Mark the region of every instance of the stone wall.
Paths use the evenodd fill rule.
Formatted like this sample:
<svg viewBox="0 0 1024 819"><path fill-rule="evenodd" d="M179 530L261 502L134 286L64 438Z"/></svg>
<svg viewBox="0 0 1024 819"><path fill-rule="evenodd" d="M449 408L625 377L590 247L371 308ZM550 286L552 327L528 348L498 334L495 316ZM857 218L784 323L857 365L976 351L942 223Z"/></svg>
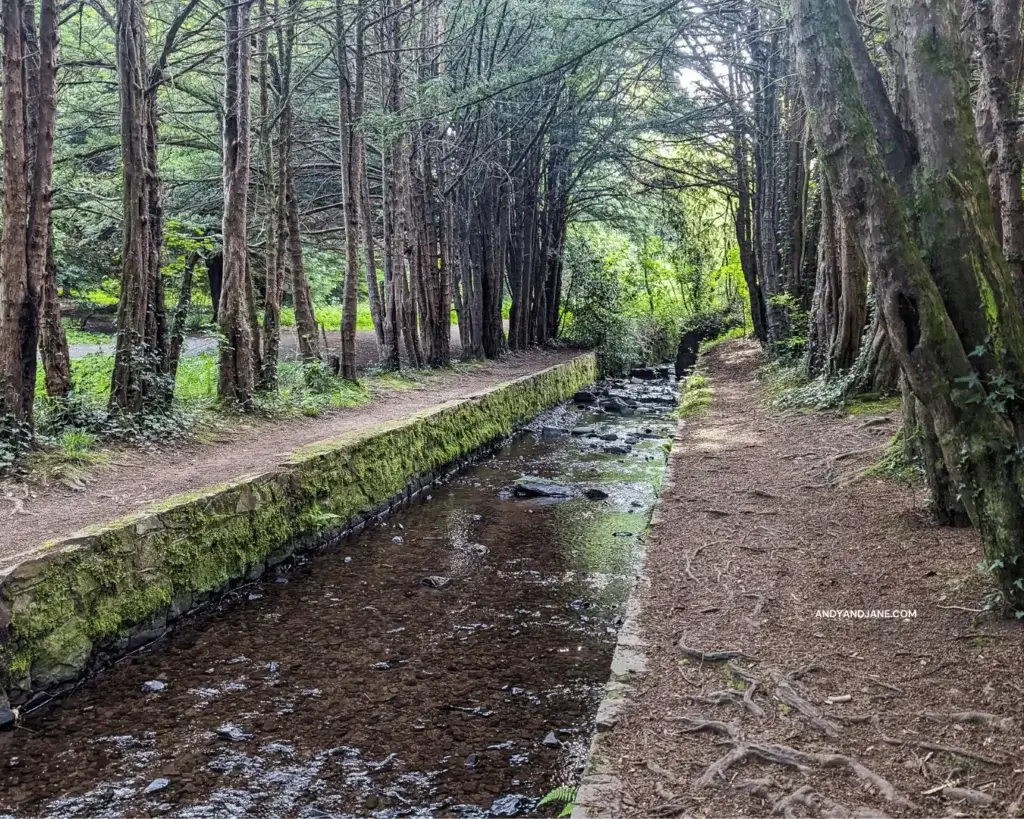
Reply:
<svg viewBox="0 0 1024 819"><path fill-rule="evenodd" d="M167 499L130 516L44 544L25 561L0 573L0 707L6 693L15 705L71 685L96 664L130 651L161 635L179 617L206 605L234 584L254 579L295 552L337 540L414 497L444 471L505 438L523 423L597 379L596 357L589 354L501 385L470 398L448 402L404 420L367 429L300 449L271 471Z"/></svg>

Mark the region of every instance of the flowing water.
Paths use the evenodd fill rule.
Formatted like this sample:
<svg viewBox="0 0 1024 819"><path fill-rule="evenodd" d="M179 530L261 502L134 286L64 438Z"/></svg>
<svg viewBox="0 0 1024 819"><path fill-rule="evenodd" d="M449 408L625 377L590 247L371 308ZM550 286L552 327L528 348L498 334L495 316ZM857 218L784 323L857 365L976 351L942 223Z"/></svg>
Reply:
<svg viewBox="0 0 1024 819"><path fill-rule="evenodd" d="M668 414L675 386L662 382L603 385L639 403L635 416L567 406L546 413L492 457L432 490L429 498L350 540L307 558L233 594L218 610L198 616L159 643L116 664L0 739L0 816L297 816L510 816L536 813L539 796L579 776L646 527L662 476L673 423ZM522 474L557 480L571 497L515 497L514 484ZM580 425L594 427L571 436L564 431Z"/></svg>

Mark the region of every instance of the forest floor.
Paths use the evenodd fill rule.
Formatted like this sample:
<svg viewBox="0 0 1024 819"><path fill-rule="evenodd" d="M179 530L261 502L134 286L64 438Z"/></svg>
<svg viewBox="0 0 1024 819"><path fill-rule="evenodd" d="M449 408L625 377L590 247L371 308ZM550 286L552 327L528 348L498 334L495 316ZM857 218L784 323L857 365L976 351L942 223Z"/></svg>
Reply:
<svg viewBox="0 0 1024 819"><path fill-rule="evenodd" d="M596 789L581 791L577 812L590 816L1019 816L1024 805L1024 631L1020 623L985 608L988 583L977 567L982 555L975 531L937 527L924 507L920 485L863 475L864 468L879 460L899 423L897 414L781 413L766 408L756 377L759 351L747 342L731 342L709 351L702 366L711 380L712 402L704 415L687 421L678 434L658 518L648 537L645 580L639 588L635 631L647 659L616 725L598 738ZM821 617L818 611L831 610L912 610L917 615L903 619Z"/></svg>
<svg viewBox="0 0 1024 819"><path fill-rule="evenodd" d="M0 484L0 566L18 559L47 540L69 534L91 524L113 520L153 501L275 467L287 454L303 446L344 433L409 416L445 402L467 397L503 382L535 372L580 354L578 350L541 348L461 369L417 373L417 380L383 379L371 382L371 402L327 412L314 418L303 417L279 421L237 418L196 439L143 449L126 449L115 453L108 463L93 468L75 490L56 482L46 485L22 483Z"/></svg>

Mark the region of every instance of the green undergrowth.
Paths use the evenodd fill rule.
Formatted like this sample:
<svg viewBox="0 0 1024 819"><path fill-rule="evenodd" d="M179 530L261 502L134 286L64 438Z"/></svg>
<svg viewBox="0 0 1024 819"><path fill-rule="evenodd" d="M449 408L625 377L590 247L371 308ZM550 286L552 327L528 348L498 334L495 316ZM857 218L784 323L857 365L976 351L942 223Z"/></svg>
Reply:
<svg viewBox="0 0 1024 819"><path fill-rule="evenodd" d="M901 428L890 441L881 459L858 473L857 478L883 478L903 483L911 483L918 482L922 479L923 473L920 463L907 457L906 451L904 430Z"/></svg>
<svg viewBox="0 0 1024 819"><path fill-rule="evenodd" d="M829 378L823 376L808 378L804 364L778 359L765 363L758 369L757 378L763 402L773 409L794 412L809 412L825 410L837 410L855 415L865 415L885 413L900 408L900 395L869 393L846 399L846 392L849 386L848 376L842 375Z"/></svg>
<svg viewBox="0 0 1024 819"><path fill-rule="evenodd" d="M711 402L713 392L708 376L696 370L684 380L682 391L682 399L674 414L676 418L687 418L701 415L706 412Z"/></svg>

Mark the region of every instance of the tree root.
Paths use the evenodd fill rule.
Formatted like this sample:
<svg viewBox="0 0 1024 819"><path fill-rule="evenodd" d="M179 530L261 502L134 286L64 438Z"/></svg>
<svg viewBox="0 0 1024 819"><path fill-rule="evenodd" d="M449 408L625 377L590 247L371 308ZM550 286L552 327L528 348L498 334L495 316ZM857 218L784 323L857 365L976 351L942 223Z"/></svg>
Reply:
<svg viewBox="0 0 1024 819"><path fill-rule="evenodd" d="M945 753L967 759L972 759L993 766L1003 766L1007 764L1004 760L1000 760L985 756L969 750L943 744L911 739L901 739L890 737L880 732L880 739L887 744L898 746L907 746L923 750Z"/></svg>
<svg viewBox="0 0 1024 819"><path fill-rule="evenodd" d="M686 725L682 730L687 733L692 733L709 732L726 737L735 742L739 742L739 728L735 725L718 721L710 720L705 720L689 717L675 717L673 721L685 723Z"/></svg>
<svg viewBox="0 0 1024 819"><path fill-rule="evenodd" d="M1015 727L1015 722L1013 718L1005 717L985 712L976 711L956 712L947 714L925 711L919 712L918 716L929 721L943 723L964 723L980 725L996 729L1005 732L1013 731Z"/></svg>
<svg viewBox="0 0 1024 819"><path fill-rule="evenodd" d="M948 800L955 802L962 803L975 807L988 807L995 801L993 796L985 792L972 789L955 787L944 787L940 792L942 796Z"/></svg>
<svg viewBox="0 0 1024 819"><path fill-rule="evenodd" d="M764 711L751 699L755 686L751 686L744 693L734 689L725 689L713 692L705 696L690 695L685 698L690 701L708 705L736 704L744 708L756 717L764 717Z"/></svg>
<svg viewBox="0 0 1024 819"><path fill-rule="evenodd" d="M775 684L775 696L786 705L798 712L808 720L810 724L830 737L837 737L840 731L836 724L824 718L820 710L797 693L788 680L778 672L772 672L772 677Z"/></svg>
<svg viewBox="0 0 1024 819"><path fill-rule="evenodd" d="M908 809L916 809L915 804L899 793L893 785L858 761L845 755L828 753L804 752L786 746L749 744L737 742L727 753L711 764L694 783L694 790L701 790L719 778L723 778L730 767L748 758L755 757L763 761L793 768L801 772L807 772L813 765L828 768L845 768L890 803Z"/></svg>
<svg viewBox="0 0 1024 819"><path fill-rule="evenodd" d="M677 644L678 648L684 657L695 660L702 663L706 662L710 663L725 662L740 658L756 662L756 660L750 657L740 650L729 649L704 651L686 646L683 641L685 636Z"/></svg>

